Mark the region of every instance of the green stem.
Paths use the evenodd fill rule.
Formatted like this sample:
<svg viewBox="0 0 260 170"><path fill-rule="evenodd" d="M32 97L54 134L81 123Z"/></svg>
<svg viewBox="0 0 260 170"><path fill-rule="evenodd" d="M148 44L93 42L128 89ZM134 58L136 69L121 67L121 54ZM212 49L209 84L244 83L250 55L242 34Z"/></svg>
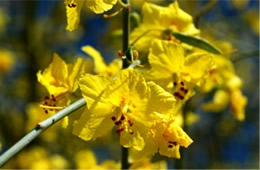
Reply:
<svg viewBox="0 0 260 170"><path fill-rule="evenodd" d="M36 127L25 136L21 139L14 145L10 148L4 153L0 156L0 167L1 167L10 159L14 156L26 146L39 135L48 128L53 125L60 120L74 111L86 105L86 100L85 102L84 98L82 98L70 105L64 109L58 112L47 119L37 124Z"/></svg>
<svg viewBox="0 0 260 170"><path fill-rule="evenodd" d="M192 109L189 107L191 107L190 104L190 100L186 102L183 107L183 128L182 126L183 131L187 132L188 127L187 124L187 114L188 110ZM184 169L184 148L182 147L180 147L180 152L181 158L177 160L176 161L176 166L175 164L176 169Z"/></svg>
<svg viewBox="0 0 260 170"><path fill-rule="evenodd" d="M123 31L123 41L122 39L123 50L122 48L124 55L125 53L126 58L123 58L123 69L128 68L129 64L128 60L129 61L132 61L132 56L129 49L129 44L130 26L130 8L124 8L123 11ZM128 149L123 147L122 146L121 161L121 169L128 169L129 164L128 163ZM129 0L122 0L122 2L128 6L130 5Z"/></svg>
<svg viewBox="0 0 260 170"><path fill-rule="evenodd" d="M128 148L126 148L122 147L121 156L122 160L121 158L121 166L122 164L121 169L128 169L129 168L128 157Z"/></svg>
<svg viewBox="0 0 260 170"><path fill-rule="evenodd" d="M130 8L124 8L122 14L123 12L123 27L122 25L123 29L123 52L126 56L127 57L123 59L123 69L128 68L129 64L128 60L129 61L132 61L132 57L130 53L130 50L128 50L129 46L129 42L130 28ZM129 0L122 0L123 3L127 5L129 5Z"/></svg>

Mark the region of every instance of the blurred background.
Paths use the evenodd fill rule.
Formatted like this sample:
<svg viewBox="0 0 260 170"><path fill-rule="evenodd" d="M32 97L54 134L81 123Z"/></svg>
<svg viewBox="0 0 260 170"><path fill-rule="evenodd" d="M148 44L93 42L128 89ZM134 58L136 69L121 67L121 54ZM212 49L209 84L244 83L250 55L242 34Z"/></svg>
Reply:
<svg viewBox="0 0 260 170"><path fill-rule="evenodd" d="M76 31L66 32L66 13L63 1L14 1L0 0L0 139L1 145L0 154L6 150L27 133L40 121L48 117L42 110L37 108L37 102L41 101L49 93L37 82L36 73L40 70L45 69L52 60L52 56L56 51L67 63L72 61L77 57L88 58L81 50L82 45L91 45L101 52L107 63L117 57L117 53L121 48L121 38L117 30L122 27L121 15L104 20L103 15L94 14L86 8L82 10L80 26ZM197 104L194 110L199 118L197 121L187 127L187 132L194 142L188 149L183 150L181 162L183 168L201 169L206 168L241 168L246 169L250 168L259 169L259 163L259 28L259 0L178 0L180 8L192 15L202 34L209 35L220 41L229 41L236 50L231 57L237 74L243 81L243 92L248 98L248 103L246 109L246 118L244 122L237 121L230 113L230 107L219 113L209 113L202 110L199 106L206 97L198 97ZM93 142L86 142L71 134L71 128L64 129L58 124L45 132L8 163L3 168L81 168L82 161L91 160L93 164L100 164L105 160L109 159L120 162L120 145L113 139L118 137L111 135ZM168 168L176 168L180 162L157 155L152 160L167 160ZM145 0L132 0L132 10L140 14L142 5ZM173 1L167 0L152 0L157 4L167 5ZM114 7L112 11L119 10L119 5ZM203 8L204 12L200 13Z"/></svg>

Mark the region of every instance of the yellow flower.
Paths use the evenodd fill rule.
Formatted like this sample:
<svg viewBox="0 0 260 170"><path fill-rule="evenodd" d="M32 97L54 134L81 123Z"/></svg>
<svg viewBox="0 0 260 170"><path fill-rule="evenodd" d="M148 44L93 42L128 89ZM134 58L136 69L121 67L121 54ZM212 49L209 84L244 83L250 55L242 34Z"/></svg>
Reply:
<svg viewBox="0 0 260 170"><path fill-rule="evenodd" d="M215 55L213 58L215 62L216 66L216 68L212 70L210 75L207 80L201 87L202 92L208 92L213 89L215 88L219 88L222 90L219 90L215 93L213 101L202 105L202 108L207 111L218 112L224 110L228 104L229 102L231 105L231 111L234 116L240 121L244 120L245 116L245 107L247 103L247 99L246 97L242 95L241 91L242 81L235 73L235 71L232 63L229 58L222 56Z"/></svg>
<svg viewBox="0 0 260 170"><path fill-rule="evenodd" d="M78 58L74 64L67 64L57 55L59 54L54 54L54 57L52 62L42 73L41 69L37 74L38 81L44 86L46 87L49 93L55 95L53 96L58 96L63 95L68 93L72 93L76 91L78 87L78 80L81 74L85 73L85 69L86 70L84 61L82 58Z"/></svg>
<svg viewBox="0 0 260 170"><path fill-rule="evenodd" d="M80 86L83 96L87 103L87 108L75 125L73 131L74 134L85 140L95 139L106 134L116 125L116 131L120 136L120 144L127 148L132 147L136 150L142 150L146 143L148 138L150 137L151 129L153 121L158 119L158 115L170 113L174 106L175 100L173 96L152 82L147 83L141 75L131 69L121 71L115 81L102 76L85 75L80 81Z"/></svg>
<svg viewBox="0 0 260 170"><path fill-rule="evenodd" d="M6 164L4 168L13 169L51 169L49 168L56 169L64 169L68 168L69 163L68 162L65 158L60 155L50 155L44 148L40 147L33 147L29 149L20 153L17 157Z"/></svg>
<svg viewBox="0 0 260 170"><path fill-rule="evenodd" d="M150 48L152 40L157 39L164 39L176 41L172 36L172 32L179 32L184 33L188 35L199 35L199 30L195 28L193 24L192 17L188 14L179 8L178 2L176 1L167 7L163 7L150 3L144 3L142 10L143 17L143 21L131 34L131 43L138 39L134 46L138 51L146 51Z"/></svg>
<svg viewBox="0 0 260 170"><path fill-rule="evenodd" d="M243 121L245 118L245 107L247 104L247 99L246 97L242 95L241 91L238 89L236 89L231 91L231 109L232 113L239 121Z"/></svg>
<svg viewBox="0 0 260 170"><path fill-rule="evenodd" d="M9 71L13 68L14 64L14 57L13 53L5 49L0 49L0 73L5 73Z"/></svg>
<svg viewBox="0 0 260 170"><path fill-rule="evenodd" d="M161 155L164 155L169 157L173 157L178 159L180 158L179 147L182 146L186 148L193 142L191 138L185 133L179 125L172 120L167 120L169 121L160 121L156 123L154 127L155 131L155 137L157 144L158 148L159 146L159 151Z"/></svg>
<svg viewBox="0 0 260 170"><path fill-rule="evenodd" d="M116 59L114 60L108 65L105 63L103 58L99 52L97 50L90 46L85 46L81 49L91 57L93 58L94 62L94 71L100 75L102 75L113 78L121 69L122 67L122 60L120 59Z"/></svg>
<svg viewBox="0 0 260 170"><path fill-rule="evenodd" d="M155 82L168 91L173 91L174 96L178 99L185 101L193 95L193 87L196 85L201 85L205 80L209 73L209 70L214 66L212 56L207 53L193 53L189 55L185 56L182 46L172 42L160 40L155 40L152 44L148 58L151 65L151 69L145 74L146 78Z"/></svg>
<svg viewBox="0 0 260 170"><path fill-rule="evenodd" d="M154 155L159 149L159 153L162 155L179 159L181 156L179 150L180 146L182 146L186 148L193 142L191 138L186 134L173 118L172 116L161 116L161 118L154 122L152 128L151 127L152 135L149 139L149 142L141 151L131 150L130 154L131 154L133 159L137 160L144 157Z"/></svg>
<svg viewBox="0 0 260 170"><path fill-rule="evenodd" d="M86 65L85 61L81 58L78 58L74 64L67 64L57 55L59 54L54 54L54 57L52 62L42 73L41 69L37 74L38 81L44 86L45 86L48 91L50 95L46 97L44 103L42 107L44 108L46 113L48 113L48 110L52 111L53 110L58 110L69 104L70 104L70 94L74 92L78 89L79 85L78 84L78 80L81 74L85 73L86 69ZM63 121L63 127L67 127L68 120L67 116Z"/></svg>
<svg viewBox="0 0 260 170"><path fill-rule="evenodd" d="M92 11L97 14L100 14L106 11L111 9L117 2L117 0L86 0L88 1L82 0L65 0L66 11L67 17L67 25L66 30L71 31L75 30L77 28L80 21L80 13L83 6L86 1L86 7L87 7Z"/></svg>
<svg viewBox="0 0 260 170"><path fill-rule="evenodd" d="M229 94L227 91L223 90L217 90L217 92L215 92L213 101L206 103L202 105L203 110L215 112L219 112L223 110L227 107L228 104L230 99Z"/></svg>
<svg viewBox="0 0 260 170"><path fill-rule="evenodd" d="M112 160L107 160L103 162L99 165L98 164L94 153L90 150L82 150L75 155L74 159L76 163L77 168L80 169L120 169L120 164ZM89 161L86 161L87 160Z"/></svg>
<svg viewBox="0 0 260 170"><path fill-rule="evenodd" d="M141 159L130 164L132 165L128 168L131 169L150 169L150 170L155 169L159 169L163 170L162 169L166 170L167 168L167 162L163 160L155 162L151 162L150 159L146 158L142 159Z"/></svg>
<svg viewBox="0 0 260 170"><path fill-rule="evenodd" d="M243 18L244 20L248 25L253 32L258 36L260 35L260 22L259 11L255 9L256 10L248 10L248 13L247 11L244 15L243 13Z"/></svg>

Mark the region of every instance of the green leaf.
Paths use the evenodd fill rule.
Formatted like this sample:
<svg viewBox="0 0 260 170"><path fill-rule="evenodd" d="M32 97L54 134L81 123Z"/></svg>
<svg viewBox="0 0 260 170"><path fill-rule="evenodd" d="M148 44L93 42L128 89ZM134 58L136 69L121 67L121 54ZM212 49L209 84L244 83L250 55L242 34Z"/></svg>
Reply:
<svg viewBox="0 0 260 170"><path fill-rule="evenodd" d="M221 52L218 48L211 44L207 41L197 37L194 37L175 32L174 34L173 32L173 36L175 37L182 42L190 45L207 51L215 54L221 54Z"/></svg>

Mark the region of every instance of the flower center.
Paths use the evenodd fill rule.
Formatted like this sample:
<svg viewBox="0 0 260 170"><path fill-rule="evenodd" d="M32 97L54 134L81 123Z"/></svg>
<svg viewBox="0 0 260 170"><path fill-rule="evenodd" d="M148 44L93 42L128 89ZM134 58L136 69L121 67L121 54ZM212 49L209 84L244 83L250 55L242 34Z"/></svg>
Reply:
<svg viewBox="0 0 260 170"><path fill-rule="evenodd" d="M49 112L50 111L55 111L55 112L59 110L61 110L65 108L65 106L57 106L57 104L64 96L65 94L66 96L66 93L62 93L62 94L55 96L52 94L50 96L46 96L44 99L43 104L40 104L40 107L43 108L44 111L47 115Z"/></svg>
<svg viewBox="0 0 260 170"><path fill-rule="evenodd" d="M132 119L129 118L129 116L127 116L127 112L129 111L129 104L127 103L131 103L126 101L126 98L123 98L120 105L120 111L118 115L116 116L112 116L111 119L117 127L116 133L117 132L119 134L123 132L124 131L128 132L130 134L134 134L134 130L133 132L132 128L134 124L132 120Z"/></svg>
<svg viewBox="0 0 260 170"><path fill-rule="evenodd" d="M174 87L173 88L174 92L173 90L173 95L177 98L181 100L184 100L186 96L189 91L186 86L185 82L181 80L177 81L174 81L173 84Z"/></svg>

